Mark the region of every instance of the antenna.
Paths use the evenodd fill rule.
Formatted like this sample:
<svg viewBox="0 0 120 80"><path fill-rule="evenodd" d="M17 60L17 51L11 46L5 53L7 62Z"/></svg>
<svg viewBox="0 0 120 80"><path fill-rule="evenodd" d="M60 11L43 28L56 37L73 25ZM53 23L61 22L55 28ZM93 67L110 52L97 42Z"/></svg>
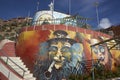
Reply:
<svg viewBox="0 0 120 80"><path fill-rule="evenodd" d="M97 26L99 29L99 19L98 8L99 3L97 2L95 2L96 12L97 22L98 26Z"/></svg>
<svg viewBox="0 0 120 80"><path fill-rule="evenodd" d="M53 0L53 12L54 10L54 5L55 1Z"/></svg>
<svg viewBox="0 0 120 80"><path fill-rule="evenodd" d="M39 2L38 0L36 9L38 12L39 8Z"/></svg>
<svg viewBox="0 0 120 80"><path fill-rule="evenodd" d="M29 23L30 11L28 11L27 23L27 27L29 24Z"/></svg>
<svg viewBox="0 0 120 80"><path fill-rule="evenodd" d="M71 14L71 0L67 0L69 1L68 6L69 4L69 14Z"/></svg>

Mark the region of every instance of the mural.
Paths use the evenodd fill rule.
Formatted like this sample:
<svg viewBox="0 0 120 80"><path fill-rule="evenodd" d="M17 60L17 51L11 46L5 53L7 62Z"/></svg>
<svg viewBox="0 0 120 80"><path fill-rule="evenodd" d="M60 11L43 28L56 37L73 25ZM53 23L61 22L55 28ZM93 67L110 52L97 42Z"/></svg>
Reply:
<svg viewBox="0 0 120 80"><path fill-rule="evenodd" d="M108 68L105 68L111 70L111 62L112 56L108 49L107 44L105 43L98 45L92 47L93 55L94 53L96 57L101 64L106 65L104 66ZM92 38L91 41L91 45L93 45L102 41L104 40L106 40L101 37L96 37L98 38Z"/></svg>
<svg viewBox="0 0 120 80"><path fill-rule="evenodd" d="M16 46L17 46L16 48L18 52L17 53L18 55L23 57L23 60L25 60L29 67L31 65L31 69L33 69L34 75L35 76L40 80L57 80L68 79L71 74L79 75L83 75L85 73L85 69L86 61L91 59L98 60L96 61L98 62L93 64L98 64L98 63L104 65L106 69L110 70L114 70L115 68L115 61L120 55L120 54L116 56L113 54L118 53L120 52L118 51L110 51L108 48L107 43L102 44L90 47L93 45L99 42L108 39L102 36L97 36L89 34L87 34L71 31L55 30L57 31L49 30L40 30L38 31L30 31L24 32L20 35L19 40ZM24 58L25 54L30 57L27 59L25 56ZM19 47L24 45L24 49L23 51L23 47ZM34 61L34 62L29 61L31 60ZM22 51L22 52L20 51L21 49ZM32 64L35 63L34 64L34 66ZM43 35L44 33L44 37ZM32 68L34 67L34 69Z"/></svg>
<svg viewBox="0 0 120 80"><path fill-rule="evenodd" d="M40 45L39 50L39 54L40 58L41 56L43 57L44 55L44 59L39 58L38 62L37 62L37 66L39 64L40 64L39 69L36 65L35 74L36 72L36 76L38 76L40 80L47 80L45 79L54 80L62 80L64 78L68 78L70 74L82 74L82 70L83 66L82 67L81 63L84 57L83 50L83 45L80 43L79 43L73 39L69 37L68 33L64 31L58 30L54 32L53 33L53 38L48 40L45 42L41 44ZM39 74L40 73L42 74Z"/></svg>

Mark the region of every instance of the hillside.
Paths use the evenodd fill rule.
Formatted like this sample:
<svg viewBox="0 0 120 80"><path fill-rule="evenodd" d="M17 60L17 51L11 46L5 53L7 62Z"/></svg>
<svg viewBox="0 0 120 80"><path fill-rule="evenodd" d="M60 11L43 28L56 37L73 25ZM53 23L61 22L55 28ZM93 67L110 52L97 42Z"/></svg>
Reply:
<svg viewBox="0 0 120 80"><path fill-rule="evenodd" d="M7 39L15 41L16 37L19 32L19 31L22 27L30 25L32 21L32 18L28 17L19 17L17 18L13 18L9 20L4 20L0 19L0 41L4 39Z"/></svg>

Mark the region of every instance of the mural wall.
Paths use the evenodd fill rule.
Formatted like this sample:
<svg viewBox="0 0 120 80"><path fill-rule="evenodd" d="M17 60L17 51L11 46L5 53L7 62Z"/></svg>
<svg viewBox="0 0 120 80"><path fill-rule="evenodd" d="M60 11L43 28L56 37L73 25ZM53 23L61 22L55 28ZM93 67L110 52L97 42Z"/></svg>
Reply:
<svg viewBox="0 0 120 80"><path fill-rule="evenodd" d="M120 56L120 51L115 50L111 50L111 52L108 48L108 43L105 43L103 44L90 47L90 46L95 44L99 42L108 39L102 36L94 36L90 34L86 34L77 32L70 31L56 30L57 31L49 30L39 30L37 31L29 31L21 33L18 39L16 46L17 55L20 56L27 65L31 71L33 71L35 76L40 80L48 80L46 79L53 80L60 80L65 78L66 79L72 74L76 74L76 75L85 73L85 67L87 60L91 60L92 59L97 60L97 63L104 65L108 70L115 70L116 68L116 61L118 61Z"/></svg>

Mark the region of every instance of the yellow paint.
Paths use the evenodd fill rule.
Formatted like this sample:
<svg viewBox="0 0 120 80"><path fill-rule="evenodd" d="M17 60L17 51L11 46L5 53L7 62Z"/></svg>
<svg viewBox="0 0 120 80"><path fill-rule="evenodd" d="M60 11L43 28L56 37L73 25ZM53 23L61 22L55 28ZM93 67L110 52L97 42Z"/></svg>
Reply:
<svg viewBox="0 0 120 80"><path fill-rule="evenodd" d="M34 31L26 31L28 32L24 32L24 39L26 40L30 38L34 38L34 36L36 32ZM37 35L37 34L36 33L36 35Z"/></svg>
<svg viewBox="0 0 120 80"><path fill-rule="evenodd" d="M50 32L49 39L50 39L54 38L54 34L53 36L54 31L52 30L50 30Z"/></svg>
<svg viewBox="0 0 120 80"><path fill-rule="evenodd" d="M65 31L68 33L68 37L72 38L73 40L76 36L76 32L70 31Z"/></svg>

